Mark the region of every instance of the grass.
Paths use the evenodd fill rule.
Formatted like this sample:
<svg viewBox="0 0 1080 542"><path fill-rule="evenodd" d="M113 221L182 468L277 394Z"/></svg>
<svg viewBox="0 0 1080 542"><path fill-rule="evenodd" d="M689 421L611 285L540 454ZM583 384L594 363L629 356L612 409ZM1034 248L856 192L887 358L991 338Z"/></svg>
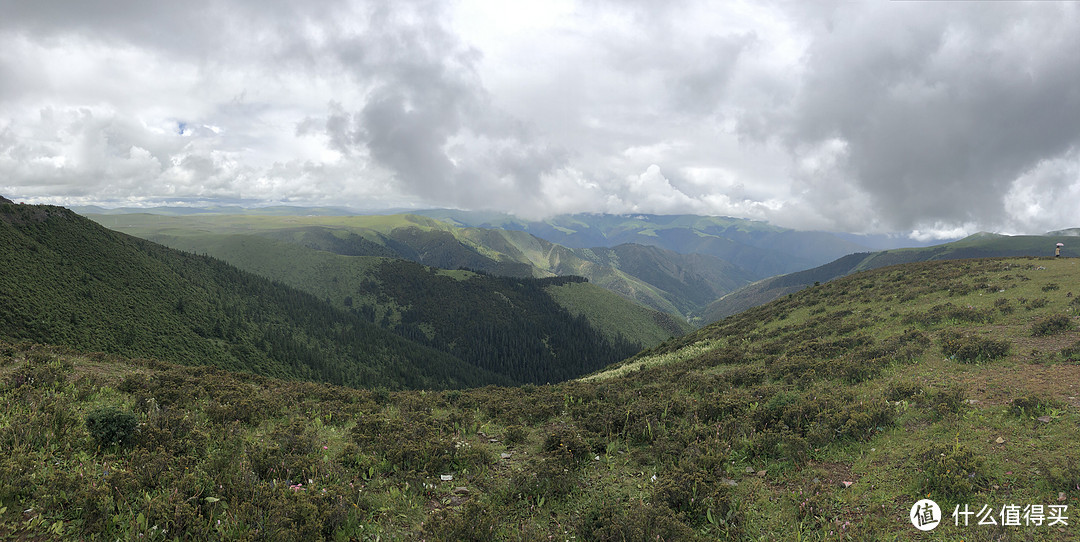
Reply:
<svg viewBox="0 0 1080 542"><path fill-rule="evenodd" d="M1057 314L1076 319L1076 260L997 259L913 264L862 273L798 293L664 344L584 380L554 385L438 392L353 390L23 345L1 345L0 478L0 535L15 538L200 538L233 539L618 540L1075 540L1074 526L954 526L950 514L954 506L1068 505L1073 513L1080 490L1080 367L1065 354L1080 338L1074 326L1036 335L1032 326ZM85 426L86 415L108 405L136 414L140 431L130 444L99 446ZM952 333L1009 342L1007 355L963 361L942 351ZM918 534L907 519L912 503L927 496L942 505L947 521L930 533ZM1007 299L1014 310L1002 311L997 299Z"/></svg>

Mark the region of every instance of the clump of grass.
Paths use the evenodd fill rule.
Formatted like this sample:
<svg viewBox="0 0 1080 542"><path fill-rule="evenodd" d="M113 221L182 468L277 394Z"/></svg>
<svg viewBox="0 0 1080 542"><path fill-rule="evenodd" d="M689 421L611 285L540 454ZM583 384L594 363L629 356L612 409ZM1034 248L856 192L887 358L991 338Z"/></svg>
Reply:
<svg viewBox="0 0 1080 542"><path fill-rule="evenodd" d="M947 356L963 363L973 363L998 359L1008 355L1011 345L1008 340L997 340L984 337L963 334L954 330L948 330L941 333L940 337L942 352Z"/></svg>
<svg viewBox="0 0 1080 542"><path fill-rule="evenodd" d="M1032 336L1046 336L1070 330L1073 326L1071 320L1068 316L1061 314L1054 314L1036 320L1032 326Z"/></svg>

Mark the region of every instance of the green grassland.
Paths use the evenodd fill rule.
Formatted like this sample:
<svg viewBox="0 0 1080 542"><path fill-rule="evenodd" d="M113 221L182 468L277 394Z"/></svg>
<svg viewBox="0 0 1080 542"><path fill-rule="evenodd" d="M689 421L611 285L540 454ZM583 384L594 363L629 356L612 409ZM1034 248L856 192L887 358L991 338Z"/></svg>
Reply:
<svg viewBox="0 0 1080 542"><path fill-rule="evenodd" d="M557 385L446 391L370 391L282 380L24 344L0 344L0 535L10 538L296 540L1076 540L1080 472L1080 354L1078 260L1017 258L922 262L861 272L795 293L671 341L591 376ZM966 503L976 512L983 506L1068 505L1069 526L953 526L951 510ZM947 518L931 533L918 533L907 518L913 502L926 496L939 502Z"/></svg>
<svg viewBox="0 0 1080 542"><path fill-rule="evenodd" d="M1029 235L1014 236L986 233L978 233L957 241L928 247L911 248L855 253L844 256L824 265L758 281L739 288L710 303L701 313L703 323L710 323L807 287L815 283L824 282L855 272L912 262L993 257L1025 257L1054 256L1056 243L1065 244L1061 251L1063 257L1080 257L1080 243L1075 242L1078 238L1075 230L1065 230L1037 236Z"/></svg>

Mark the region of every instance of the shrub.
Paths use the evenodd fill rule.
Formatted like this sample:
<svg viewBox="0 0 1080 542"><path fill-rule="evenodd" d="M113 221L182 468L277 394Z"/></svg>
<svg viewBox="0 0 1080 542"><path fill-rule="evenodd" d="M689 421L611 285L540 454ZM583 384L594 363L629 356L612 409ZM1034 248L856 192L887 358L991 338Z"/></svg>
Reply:
<svg viewBox="0 0 1080 542"><path fill-rule="evenodd" d="M489 507L470 499L459 512L448 509L436 510L422 526L422 532L424 539L440 541L482 542L496 539L496 530L498 523L498 517Z"/></svg>
<svg viewBox="0 0 1080 542"><path fill-rule="evenodd" d="M137 419L133 413L122 411L114 407L104 407L93 411L87 415L86 422L88 431L101 448L113 445L121 445L127 442L135 432L137 425Z"/></svg>
<svg viewBox="0 0 1080 542"><path fill-rule="evenodd" d="M922 385L916 382L906 381L901 382L893 382L889 384L884 393L886 399L890 401L898 401L910 398L923 393L923 389Z"/></svg>
<svg viewBox="0 0 1080 542"><path fill-rule="evenodd" d="M958 414L964 407L966 402L964 388L954 385L939 389L934 389L925 395L925 400L922 404L928 407L932 413L932 417L936 419L940 419L950 414Z"/></svg>
<svg viewBox="0 0 1080 542"><path fill-rule="evenodd" d="M921 472L921 476L917 481L917 495L932 494L939 498L957 501L961 501L976 492L985 489L990 483L983 460L970 450L958 443L942 445L938 444L932 445L916 456L918 462L917 467Z"/></svg>
<svg viewBox="0 0 1080 542"><path fill-rule="evenodd" d="M1032 326L1032 336L1046 336L1069 330L1073 325L1069 317L1062 314L1055 314L1036 320Z"/></svg>
<svg viewBox="0 0 1080 542"><path fill-rule="evenodd" d="M511 425L506 428L504 435L504 441L506 445L512 447L526 442L529 434L527 429L520 425Z"/></svg>
<svg viewBox="0 0 1080 542"><path fill-rule="evenodd" d="M998 340L977 336L964 335L952 330L941 333L941 347L944 354L963 363L972 363L1002 358L1008 354L1011 344L1006 340Z"/></svg>
<svg viewBox="0 0 1080 542"><path fill-rule="evenodd" d="M613 499L604 499L594 502L584 511L581 523L578 527L578 536L585 541L620 542L630 540L696 540L695 532L688 526L677 519L672 510L660 504L647 504L640 500L632 500L625 505ZM727 538L734 539L739 532L734 520L727 529ZM714 518L718 517L718 513L713 513Z"/></svg>
<svg viewBox="0 0 1080 542"><path fill-rule="evenodd" d="M1005 298L999 298L994 302L994 306L1003 314L1011 314L1015 309L1009 300Z"/></svg>

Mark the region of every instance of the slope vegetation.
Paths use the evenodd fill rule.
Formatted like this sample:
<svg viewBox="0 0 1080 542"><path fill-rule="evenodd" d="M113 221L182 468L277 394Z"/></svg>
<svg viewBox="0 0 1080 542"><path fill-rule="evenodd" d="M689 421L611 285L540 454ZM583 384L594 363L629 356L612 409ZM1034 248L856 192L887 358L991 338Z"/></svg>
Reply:
<svg viewBox="0 0 1080 542"><path fill-rule="evenodd" d="M1078 260L990 259L913 263L854 274L741 313L581 380L552 385L437 392L377 392L279 380L27 345L0 345L0 480L0 532L19 538L198 539L631 540L1060 540L1073 538L1072 528L1049 518L1074 515L1080 463L1080 332L1076 328ZM946 515L935 531L922 535L909 520L912 505L921 498L933 498ZM985 506L998 523L978 526L978 516L951 518L951 510L977 512ZM1012 506L1029 509L1016 526L1000 524Z"/></svg>
<svg viewBox="0 0 1080 542"><path fill-rule="evenodd" d="M1070 229L1039 236L1012 236L984 233L979 233L957 241L929 247L913 248L851 254L815 268L770 278L747 285L732 292L711 303L703 312L702 321L709 323L802 289L819 282L824 282L859 271L912 262L991 257L1050 256L1054 254L1056 243L1063 243L1062 256L1069 257L1080 256L1075 232Z"/></svg>
<svg viewBox="0 0 1080 542"><path fill-rule="evenodd" d="M181 252L108 230L61 207L0 204L0 338L41 342L133 356L143 356L196 365L206 364L262 374L361 386L444 388L511 382L505 378L389 333L355 315L335 308L307 294L208 258Z"/></svg>
<svg viewBox="0 0 1080 542"><path fill-rule="evenodd" d="M415 342L446 352L475 366L503 375L514 383L543 383L560 381L587 373L690 330L688 325L625 300L611 292L597 287L572 290L589 296L594 305L587 311L580 310L582 302L573 296L551 296L548 289L560 284L584 280L576 277L538 279L497 277L464 270L441 270L398 259L373 256L344 256L258 235L206 235L156 236L171 247L209 254L245 270L291 285ZM638 325L627 325L628 316Z"/></svg>

